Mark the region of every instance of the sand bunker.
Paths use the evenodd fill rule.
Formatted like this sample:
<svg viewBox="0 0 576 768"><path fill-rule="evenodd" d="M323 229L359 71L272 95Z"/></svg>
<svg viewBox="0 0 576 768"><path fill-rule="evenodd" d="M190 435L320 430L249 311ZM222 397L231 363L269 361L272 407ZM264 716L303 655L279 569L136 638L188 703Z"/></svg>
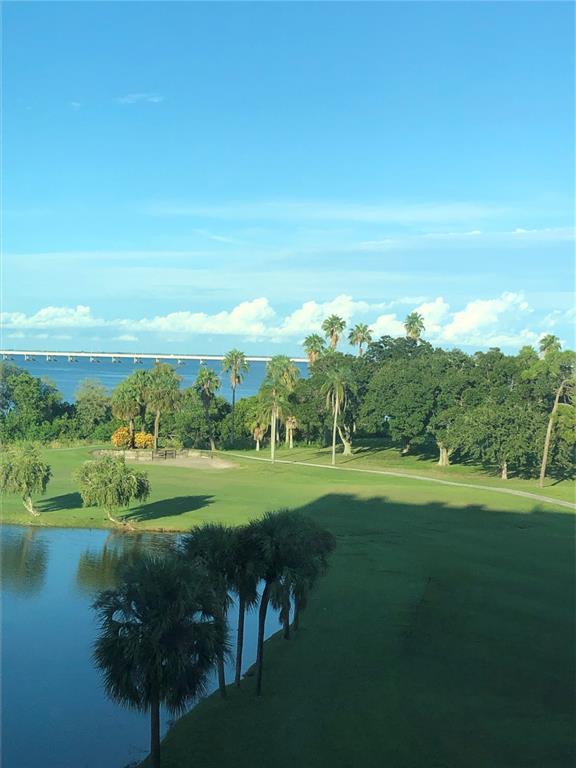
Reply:
<svg viewBox="0 0 576 768"><path fill-rule="evenodd" d="M237 466L231 462L216 456L213 457L200 455L195 455L191 456L180 456L165 459L161 458L140 457L137 459L126 457L127 463L140 464L152 464L160 466L172 466L205 470L223 470L233 468Z"/></svg>

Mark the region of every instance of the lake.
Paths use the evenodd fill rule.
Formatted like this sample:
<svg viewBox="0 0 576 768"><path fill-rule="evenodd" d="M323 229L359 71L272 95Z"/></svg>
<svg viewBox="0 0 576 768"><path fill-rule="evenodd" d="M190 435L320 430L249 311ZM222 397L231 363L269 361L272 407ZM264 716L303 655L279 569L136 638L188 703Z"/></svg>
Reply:
<svg viewBox="0 0 576 768"><path fill-rule="evenodd" d="M91 362L86 358L78 358L76 362L68 362L66 358L58 358L53 362L46 361L44 357L38 356L35 361L24 361L23 357L15 356L13 360L7 361L25 369L33 376L49 379L54 383L68 402L72 402L76 391L81 381L88 378L99 380L110 392L123 379L136 370L153 368L154 360L145 359L139 364L134 364L131 359L124 359L119 363L113 363L109 360L102 359L98 362ZM237 389L237 398L251 396L256 394L265 376L266 362L251 362L243 382ZM181 387L190 387L194 382L200 368L200 361L192 360L175 367L182 380ZM220 376L221 386L217 394L231 401L232 392L228 373L223 375L221 361L207 361L204 365L213 368ZM308 366L303 363L296 363L302 377L307 375Z"/></svg>
<svg viewBox="0 0 576 768"><path fill-rule="evenodd" d="M2 526L0 530L2 573L2 768L120 768L145 757L148 752L149 716L120 707L105 696L100 675L90 658L97 627L91 604L98 589L112 586L115 567L120 557L127 555L136 558L143 552L165 547L172 537L160 534L126 534L100 530L66 529ZM244 669L255 662L257 613L253 611L246 616ZM266 637L279 630L278 616L271 612L266 625ZM237 612L234 606L230 611L230 639L234 644ZM216 674L210 680L209 692L217 688ZM228 667L227 680L233 680L233 660ZM162 726L166 732L168 717L164 713Z"/></svg>

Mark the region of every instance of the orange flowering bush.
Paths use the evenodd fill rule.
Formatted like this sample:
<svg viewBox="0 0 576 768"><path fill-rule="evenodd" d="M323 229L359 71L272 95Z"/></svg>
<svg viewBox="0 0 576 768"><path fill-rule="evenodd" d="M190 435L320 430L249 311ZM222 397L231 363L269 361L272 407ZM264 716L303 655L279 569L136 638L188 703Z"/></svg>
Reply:
<svg viewBox="0 0 576 768"><path fill-rule="evenodd" d="M114 446L118 448L130 448L130 430L126 427L120 427L113 433L111 437L111 441Z"/></svg>
<svg viewBox="0 0 576 768"><path fill-rule="evenodd" d="M152 434L143 432L136 432L134 438L134 444L135 448L140 449L149 449L153 447L153 443L154 439Z"/></svg>

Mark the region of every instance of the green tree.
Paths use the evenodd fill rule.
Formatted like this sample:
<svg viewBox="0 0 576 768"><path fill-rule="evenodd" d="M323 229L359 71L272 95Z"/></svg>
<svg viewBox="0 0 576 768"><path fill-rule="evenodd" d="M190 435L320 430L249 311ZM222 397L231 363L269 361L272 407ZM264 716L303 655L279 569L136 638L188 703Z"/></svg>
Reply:
<svg viewBox="0 0 576 768"><path fill-rule="evenodd" d="M128 422L130 437L130 447L134 446L135 419L141 414L144 403L144 386L141 391L132 377L128 377L119 383L112 393L111 405L113 415L120 420Z"/></svg>
<svg viewBox="0 0 576 768"><path fill-rule="evenodd" d="M227 614L230 603L229 590L231 586L235 552L235 536L233 531L230 527L216 523L209 523L196 527L185 537L182 543L182 551L185 558L192 562L200 563L207 573L215 598L214 606L215 616L222 625L226 626ZM217 659L219 689L222 697L226 698L225 661L225 649L223 645Z"/></svg>
<svg viewBox="0 0 576 768"><path fill-rule="evenodd" d="M321 390L326 400L326 405L332 414L333 418L332 433L332 455L331 462L334 467L336 461L336 436L338 428L338 420L342 411L346 406L347 393L352 385L352 379L350 371L348 367L337 361L333 366L329 367L325 374L325 379ZM351 453L351 447L348 441L343 440L344 454L346 455ZM342 433L340 430L340 435L342 439Z"/></svg>
<svg viewBox="0 0 576 768"><path fill-rule="evenodd" d="M212 452L216 449L210 414L210 407L214 399L216 392L220 386L220 381L218 376L214 370L205 366L201 366L194 386L203 404L210 445Z"/></svg>
<svg viewBox="0 0 576 768"><path fill-rule="evenodd" d="M413 311L405 317L404 326L408 337L415 340L421 339L420 338L425 329L424 321L422 315L415 311Z"/></svg>
<svg viewBox="0 0 576 768"><path fill-rule="evenodd" d="M176 410L180 400L180 386L181 378L170 364L158 363L148 374L146 385L146 405L154 414L154 449L158 448L159 427L161 414L172 413Z"/></svg>
<svg viewBox="0 0 576 768"><path fill-rule="evenodd" d="M94 654L96 664L103 674L106 691L111 698L123 705L137 710L150 712L150 756L152 768L160 768L160 706L164 705L173 714L183 713L189 703L205 692L209 672L222 652L225 642L225 630L218 618L214 594L203 571L173 557L160 558L148 556L140 559L124 571L119 587L99 594L93 605L98 617L100 630Z"/></svg>
<svg viewBox="0 0 576 768"><path fill-rule="evenodd" d="M318 334L311 334L304 339L303 346L310 364L313 365L325 351L325 343L323 338Z"/></svg>
<svg viewBox="0 0 576 768"><path fill-rule="evenodd" d="M269 424L271 429L271 461L275 461L276 444L279 437L279 426L288 409L288 397L293 392L299 377L298 367L286 356L280 355L272 358L268 363L266 377L259 391L260 408L258 417L261 424Z"/></svg>
<svg viewBox="0 0 576 768"><path fill-rule="evenodd" d="M97 459L88 461L82 465L77 474L82 499L84 507L95 506L104 508L110 521L116 523L120 522L112 514L115 510L126 507L133 501L144 501L148 498L150 491L150 485L146 474L126 464L123 457L104 456Z"/></svg>
<svg viewBox="0 0 576 768"><path fill-rule="evenodd" d="M97 426L110 420L111 412L111 400L106 389L99 381L92 379L84 379L80 384L75 394L76 408L76 413L81 433L83 437L91 437L94 431Z"/></svg>
<svg viewBox="0 0 576 768"><path fill-rule="evenodd" d="M39 512L34 507L32 500L33 495L45 493L52 474L50 466L44 462L38 448L31 444L20 444L5 448L0 457L0 492L16 494L21 496L25 508L32 516L39 516Z"/></svg>
<svg viewBox="0 0 576 768"><path fill-rule="evenodd" d="M222 362L223 371L229 373L232 392L232 445L235 441L235 425L234 421L235 417L236 389L242 382L245 374L249 368L248 362L244 353L234 348L226 354Z"/></svg>
<svg viewBox="0 0 576 768"><path fill-rule="evenodd" d="M9 363L0 363L0 439L5 442L54 439L58 437L61 431L67 431L71 425L70 418L73 413L73 407L63 401L61 395L54 385L47 381L30 375L27 371Z"/></svg>
<svg viewBox="0 0 576 768"><path fill-rule="evenodd" d="M363 355L363 344L369 345L372 340L372 333L368 325L361 323L357 323L352 329L349 334L348 339L351 345L358 346L359 357Z"/></svg>
<svg viewBox="0 0 576 768"><path fill-rule="evenodd" d="M539 349L541 354L545 357L556 352L560 352L561 348L561 344L559 338L552 334L546 334L540 339L539 344Z"/></svg>
<svg viewBox="0 0 576 768"><path fill-rule="evenodd" d="M346 327L346 323L344 319L334 314L332 314L322 322L322 328L329 343L332 350L336 349L340 336Z"/></svg>

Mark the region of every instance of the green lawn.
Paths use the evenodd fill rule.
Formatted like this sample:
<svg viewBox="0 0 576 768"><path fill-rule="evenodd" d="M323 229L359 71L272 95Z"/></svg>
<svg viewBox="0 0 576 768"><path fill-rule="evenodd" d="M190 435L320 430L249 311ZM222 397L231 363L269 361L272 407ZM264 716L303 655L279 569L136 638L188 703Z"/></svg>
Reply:
<svg viewBox="0 0 576 768"><path fill-rule="evenodd" d="M263 697L256 700L251 677L225 701L213 695L175 725L165 740L164 768L252 768L259 765L268 768L381 768L568 768L574 764L574 513L568 509L491 491L446 486L413 479L334 471L321 468L269 464L238 459L233 470L213 471L151 466L152 499L126 513L136 527L185 529L202 520L241 522L268 509L291 507L310 515L334 532L338 543L328 573L313 596L299 632L288 642L277 636L268 642ZM89 451L49 451L54 477L41 507L40 524L106 526L103 512L81 508L70 475ZM23 522L28 518L17 499L5 499L4 521ZM559 486L544 489L550 497Z"/></svg>

